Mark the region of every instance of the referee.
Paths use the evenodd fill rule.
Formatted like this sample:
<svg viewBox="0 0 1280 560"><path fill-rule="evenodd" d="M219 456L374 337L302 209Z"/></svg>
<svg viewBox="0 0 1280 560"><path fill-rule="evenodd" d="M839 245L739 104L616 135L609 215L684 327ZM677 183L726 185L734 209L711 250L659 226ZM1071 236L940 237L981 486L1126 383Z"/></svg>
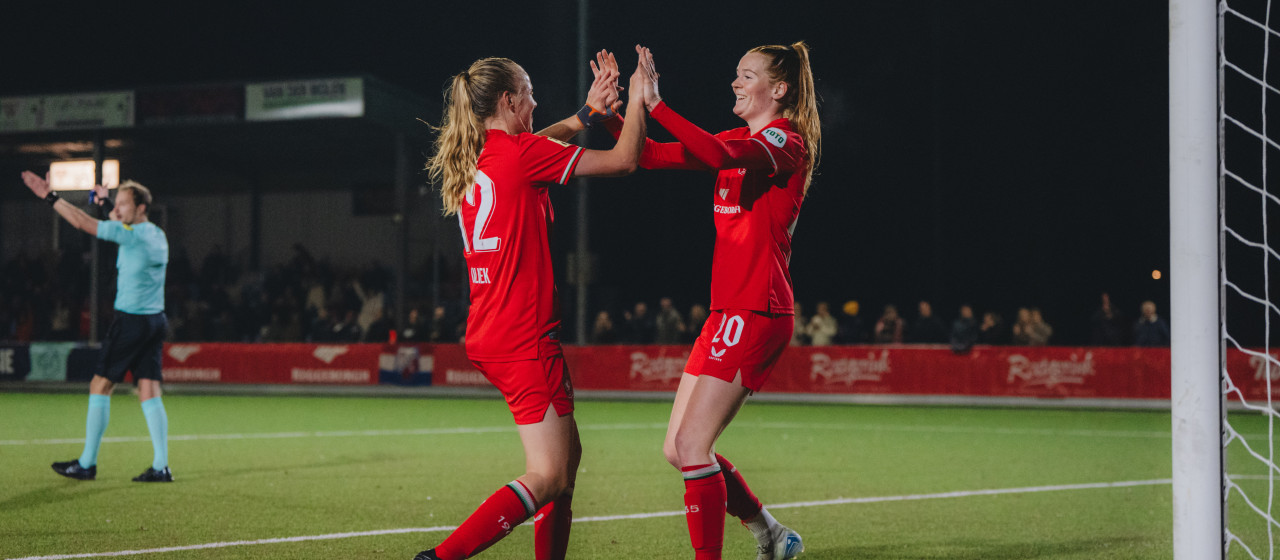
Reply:
<svg viewBox="0 0 1280 560"><path fill-rule="evenodd" d="M99 221L61 198L50 189L47 179L25 170L21 178L32 192L49 203L57 213L78 229L104 240L118 243L116 313L110 326L91 382L84 449L79 459L52 463L53 470L63 476L80 480L95 480L98 449L109 418L111 393L128 371L132 371L153 446L154 456L152 464L132 481L139 482L173 482L167 455L167 417L161 398L161 358L167 323L164 312L164 290L169 251L167 239L163 231L147 219L152 197L147 187L129 180L120 185L114 209L104 186L93 187L100 205L109 212L110 220Z"/></svg>

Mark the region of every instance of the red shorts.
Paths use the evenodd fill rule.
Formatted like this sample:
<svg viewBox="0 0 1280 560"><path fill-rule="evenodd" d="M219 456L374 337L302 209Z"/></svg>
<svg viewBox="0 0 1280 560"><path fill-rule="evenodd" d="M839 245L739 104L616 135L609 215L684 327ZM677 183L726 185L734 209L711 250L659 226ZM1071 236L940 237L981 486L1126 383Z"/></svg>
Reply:
<svg viewBox="0 0 1280 560"><path fill-rule="evenodd" d="M472 362L503 395L518 425L534 424L542 421L549 407L554 406L557 416L564 416L574 411L573 390L571 379L558 342L548 340L544 339L539 344L539 359L507 362Z"/></svg>
<svg viewBox="0 0 1280 560"><path fill-rule="evenodd" d="M753 391L760 391L781 354L790 342L794 328L794 317L746 310L725 309L711 313L694 345L684 371L695 376L707 375L730 382L741 372L742 386Z"/></svg>

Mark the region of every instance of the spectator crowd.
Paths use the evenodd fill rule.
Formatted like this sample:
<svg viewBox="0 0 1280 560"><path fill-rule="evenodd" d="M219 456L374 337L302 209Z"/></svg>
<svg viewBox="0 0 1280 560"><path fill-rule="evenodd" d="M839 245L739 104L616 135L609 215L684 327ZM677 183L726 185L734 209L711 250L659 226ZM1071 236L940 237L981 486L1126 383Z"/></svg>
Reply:
<svg viewBox="0 0 1280 560"><path fill-rule="evenodd" d="M432 305L409 305L404 325L397 325L389 295L392 282L391 270L375 263L361 268L339 267L313 257L303 245L296 245L288 262L259 271L246 271L224 252L216 248L196 267L178 251L169 266L166 298L172 341L239 342L457 342L465 338L466 302L453 301ZM811 312L797 301L792 345L891 344L945 344L962 353L975 344L1039 346L1054 344L1054 329L1039 308L1017 308L1010 325L1000 311L986 310L979 315L970 304L960 305L949 323L925 299L903 314L894 304L883 305L873 319L865 317L859 301L849 300L834 310L827 301L816 302ZM89 338L90 265L79 254L48 252L36 257L20 256L0 265L0 341L85 340ZM679 310L670 297L660 297L655 308L641 300L618 312L596 311L587 339L592 344L690 344L698 336L710 312L704 304L694 304ZM1132 320L1114 306L1105 292L1089 319L1088 344L1098 346L1169 346L1169 326L1152 301L1142 302ZM101 315L110 317L112 294L105 294L99 301Z"/></svg>

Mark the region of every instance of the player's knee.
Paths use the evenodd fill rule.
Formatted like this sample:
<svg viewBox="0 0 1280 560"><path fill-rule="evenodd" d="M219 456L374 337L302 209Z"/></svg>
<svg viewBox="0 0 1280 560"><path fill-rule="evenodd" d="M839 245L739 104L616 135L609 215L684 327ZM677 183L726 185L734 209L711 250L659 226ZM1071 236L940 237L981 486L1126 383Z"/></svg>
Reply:
<svg viewBox="0 0 1280 560"><path fill-rule="evenodd" d="M679 431L676 435L674 445L677 456L677 463L672 463L679 467L705 464L710 461L715 462L711 457L710 445L700 438Z"/></svg>
<svg viewBox="0 0 1280 560"><path fill-rule="evenodd" d="M668 463L678 469L681 467L679 455L673 442L669 441L664 443L663 450L664 455Z"/></svg>

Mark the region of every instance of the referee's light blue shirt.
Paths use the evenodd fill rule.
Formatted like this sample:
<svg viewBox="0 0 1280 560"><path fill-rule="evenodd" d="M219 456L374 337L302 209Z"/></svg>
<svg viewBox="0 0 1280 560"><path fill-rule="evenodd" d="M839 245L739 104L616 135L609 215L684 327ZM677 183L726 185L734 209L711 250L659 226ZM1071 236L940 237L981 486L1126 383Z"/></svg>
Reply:
<svg viewBox="0 0 1280 560"><path fill-rule="evenodd" d="M118 270L115 309L126 313L142 315L161 313L164 309L164 291L169 252L167 237L159 227L149 221L130 226L117 221L102 221L98 223L97 238L119 244L119 248L116 266Z"/></svg>

